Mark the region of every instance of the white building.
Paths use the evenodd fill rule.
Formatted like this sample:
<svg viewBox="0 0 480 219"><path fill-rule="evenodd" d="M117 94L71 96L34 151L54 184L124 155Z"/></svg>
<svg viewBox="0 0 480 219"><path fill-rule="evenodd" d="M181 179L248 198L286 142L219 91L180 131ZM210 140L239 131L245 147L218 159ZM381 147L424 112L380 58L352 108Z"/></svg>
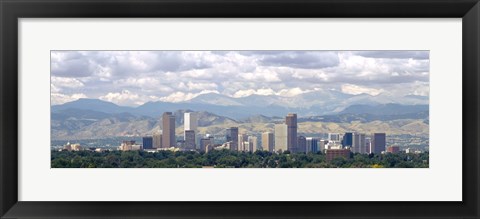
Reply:
<svg viewBox="0 0 480 219"><path fill-rule="evenodd" d="M366 153L371 154L369 153L373 153L372 150L372 146L371 139L370 137L366 137L365 141L365 145Z"/></svg>
<svg viewBox="0 0 480 219"><path fill-rule="evenodd" d="M69 141L68 143L64 145L63 150L72 151L79 151L83 149L80 144L76 143L75 144L71 144Z"/></svg>
<svg viewBox="0 0 480 219"><path fill-rule="evenodd" d="M195 131L196 134L197 132L197 128L198 122L197 115L193 113L187 112L189 113L184 113L184 131L191 130Z"/></svg>
<svg viewBox="0 0 480 219"><path fill-rule="evenodd" d="M273 152L274 150L274 134L270 132L265 132L263 133L262 134L262 148L264 151L268 151Z"/></svg>
<svg viewBox="0 0 480 219"><path fill-rule="evenodd" d="M338 141L330 141L326 144L325 149L343 149L343 148L342 144Z"/></svg>

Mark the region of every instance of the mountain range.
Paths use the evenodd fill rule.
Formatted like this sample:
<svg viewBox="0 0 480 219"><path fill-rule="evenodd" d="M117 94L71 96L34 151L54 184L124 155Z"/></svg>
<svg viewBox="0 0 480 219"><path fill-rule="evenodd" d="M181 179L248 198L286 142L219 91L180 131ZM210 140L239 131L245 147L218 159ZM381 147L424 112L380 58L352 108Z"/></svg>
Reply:
<svg viewBox="0 0 480 219"><path fill-rule="evenodd" d="M205 94L186 102L175 103L163 102L149 102L137 107L120 106L113 103L96 99L82 99L51 107L51 129L52 139L87 139L128 135L149 135L161 129L160 117L163 112L170 111L176 115L176 124L178 135L182 135L183 113L194 111L198 114L198 124L202 133L218 134L224 131L226 127L237 126L242 130L259 132L272 130L274 123L280 123L284 121L284 116L290 112L297 113L300 130L305 132L318 131L325 131L340 132L353 129L370 130L374 129L373 125L397 134L409 133L409 129L414 134L428 134L429 109L428 98L420 96L407 96L401 101L413 103L409 105L394 103L386 97L379 98L368 95L350 95L337 92L332 92L327 95L322 96L318 93L308 95L320 95L316 98L305 94L294 98L282 98L275 96L267 96L253 95L242 98L233 98L217 94ZM314 99L319 101L305 101Z"/></svg>
<svg viewBox="0 0 480 219"><path fill-rule="evenodd" d="M411 95L400 97L395 97L382 94L376 96L372 96L367 94L351 95L336 91L314 91L307 93L301 94L291 97L285 97L274 95L252 95L244 97L236 98L214 93L209 93L200 95L190 100L176 103L159 101L146 103L137 107L119 106L113 103L95 99L81 99L59 105L55 105L51 107L52 112L56 112L62 110L71 108L80 109L89 109L106 113L119 113L126 112L134 115L141 116L159 117L163 112L180 110L205 111L235 119L237 120L247 118L253 115L262 115L270 117L276 116L281 117L290 112L296 112L300 117L307 116L315 116L341 113L348 108L351 110L363 110L361 109L353 109L349 106L358 105L373 106L389 104L393 104L391 108L387 109L376 108L377 111L390 110L400 110L398 109L393 109L399 105L405 105L400 111L413 105L428 105L429 97Z"/></svg>

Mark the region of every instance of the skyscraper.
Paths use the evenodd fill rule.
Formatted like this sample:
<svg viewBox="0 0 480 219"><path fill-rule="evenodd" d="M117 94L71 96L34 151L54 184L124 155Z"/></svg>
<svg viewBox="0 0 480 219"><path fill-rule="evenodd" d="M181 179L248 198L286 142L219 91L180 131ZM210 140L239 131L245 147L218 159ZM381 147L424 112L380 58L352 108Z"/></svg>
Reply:
<svg viewBox="0 0 480 219"><path fill-rule="evenodd" d="M342 146L345 147L352 147L353 145L353 133L351 132L347 132L346 134L345 132L342 142Z"/></svg>
<svg viewBox="0 0 480 219"><path fill-rule="evenodd" d="M286 126L287 124L287 150L294 152L298 151L297 127L297 114L290 113L286 116L285 121Z"/></svg>
<svg viewBox="0 0 480 219"><path fill-rule="evenodd" d="M353 135L353 143L352 147L353 151L352 152L356 153L360 153L364 154L367 153L366 146L366 138L365 134L355 133Z"/></svg>
<svg viewBox="0 0 480 219"><path fill-rule="evenodd" d="M200 141L200 151L205 151L203 152L207 151L207 147L211 147L213 150L214 144L214 137L212 136L207 136L203 138Z"/></svg>
<svg viewBox="0 0 480 219"><path fill-rule="evenodd" d="M286 151L287 149L287 125L285 124L275 124L275 133L274 137L275 141L274 148L275 151Z"/></svg>
<svg viewBox="0 0 480 219"><path fill-rule="evenodd" d="M158 133L154 133L156 134L153 134L153 148L162 148L162 134Z"/></svg>
<svg viewBox="0 0 480 219"><path fill-rule="evenodd" d="M378 154L379 154L383 151L385 151L386 143L386 134L384 133L374 133L372 140L372 149L371 153Z"/></svg>
<svg viewBox="0 0 480 219"><path fill-rule="evenodd" d="M306 151L306 138L303 136L298 136L297 141L297 145L298 143L296 150L292 152L298 152L305 153Z"/></svg>
<svg viewBox="0 0 480 219"><path fill-rule="evenodd" d="M245 149L242 151L246 151L246 152L250 151L250 145L251 145L249 141L244 141L243 144Z"/></svg>
<svg viewBox="0 0 480 219"><path fill-rule="evenodd" d="M231 127L226 130L226 140L227 142L231 142L230 147L231 150L238 151L239 142L238 133L238 127Z"/></svg>
<svg viewBox="0 0 480 219"><path fill-rule="evenodd" d="M307 137L306 140L306 153L313 152L311 153L315 153L319 151L319 140L316 138L311 137ZM323 148L322 149L323 151Z"/></svg>
<svg viewBox="0 0 480 219"><path fill-rule="evenodd" d="M186 112L185 114L184 112L184 131L191 130L197 132L197 125L198 121L197 116L196 114L190 112Z"/></svg>
<svg viewBox="0 0 480 219"><path fill-rule="evenodd" d="M191 150L192 150L196 149L195 138L195 131L193 130L186 130L184 131L185 137L185 148Z"/></svg>
<svg viewBox="0 0 480 219"><path fill-rule="evenodd" d="M196 114L190 112L186 112L185 114L184 112L184 137L186 149L196 149L196 137L195 137L197 133L197 118Z"/></svg>
<svg viewBox="0 0 480 219"><path fill-rule="evenodd" d="M274 137L273 133L269 132L266 132L262 133L262 150L272 152L274 151Z"/></svg>
<svg viewBox="0 0 480 219"><path fill-rule="evenodd" d="M238 146L238 151L246 151L245 144L245 143L248 139L246 138L248 138L246 134L239 134L238 137L238 143L237 148Z"/></svg>
<svg viewBox="0 0 480 219"><path fill-rule="evenodd" d="M144 137L142 138L143 142L143 149L153 149L153 137Z"/></svg>
<svg viewBox="0 0 480 219"><path fill-rule="evenodd" d="M248 152L249 151L252 152L252 153L256 151L258 149L257 146L258 140L256 136L248 136L249 148Z"/></svg>
<svg viewBox="0 0 480 219"><path fill-rule="evenodd" d="M176 146L175 131L175 116L170 112L164 112L162 116L163 131L162 142L162 146L163 148L167 148Z"/></svg>
<svg viewBox="0 0 480 219"><path fill-rule="evenodd" d="M371 138L370 137L366 137L365 142L366 153L371 154L369 153L373 153L371 141Z"/></svg>

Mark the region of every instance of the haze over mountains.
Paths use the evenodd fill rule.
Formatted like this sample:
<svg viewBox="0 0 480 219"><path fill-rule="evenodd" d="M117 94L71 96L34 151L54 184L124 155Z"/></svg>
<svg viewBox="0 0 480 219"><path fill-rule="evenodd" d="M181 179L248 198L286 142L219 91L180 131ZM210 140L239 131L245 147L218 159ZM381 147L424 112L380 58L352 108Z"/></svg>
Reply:
<svg viewBox="0 0 480 219"><path fill-rule="evenodd" d="M170 102L149 102L137 107L127 107L96 99L82 99L51 107L52 133L52 139L84 139L126 135L148 135L160 129L160 117L163 112L170 111L176 114L177 132L181 136L183 121L183 112L188 111L194 111L199 113L199 120L200 132L219 134L227 127L236 126L245 131L264 131L273 130L273 124L283 121L285 115L290 112L298 113L300 132L331 132L356 129L370 131L380 127L394 134L402 134L407 133L428 135L428 120L429 114L428 97L420 96L406 96L402 98L395 98L380 95L374 96L366 94L352 95L334 91L320 91L302 94L292 97L252 95L245 97L235 98L213 93L201 95L188 101L174 103Z"/></svg>
<svg viewBox="0 0 480 219"><path fill-rule="evenodd" d="M383 95L372 96L367 94L351 95L336 91L315 91L290 97L286 97L271 95L252 95L244 97L236 98L214 93L203 94L187 101L173 103L160 101L154 102L148 102L137 107L131 107L121 106L105 101L94 99L81 99L60 105L56 105L52 106L52 112L70 108L81 109L88 109L108 113L118 113L125 112L140 116L158 117L165 111L187 110L198 111L205 111L238 120L255 115L274 116L282 117L289 112L296 112L300 117L324 115L341 113L344 110L353 105L368 105L372 106L386 104L407 105L400 109L393 105L387 109L377 108L377 111L393 111L400 110L401 113L408 111L409 105L428 105L428 97L411 95L405 96L400 98ZM351 108L346 113L358 113L359 109Z"/></svg>

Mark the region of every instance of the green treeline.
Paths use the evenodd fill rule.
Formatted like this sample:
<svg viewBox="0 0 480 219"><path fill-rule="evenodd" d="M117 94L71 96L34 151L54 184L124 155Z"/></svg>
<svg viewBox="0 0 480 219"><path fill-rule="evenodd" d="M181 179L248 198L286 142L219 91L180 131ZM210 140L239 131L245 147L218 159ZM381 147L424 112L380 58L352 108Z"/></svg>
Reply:
<svg viewBox="0 0 480 219"><path fill-rule="evenodd" d="M292 154L287 151L281 154L278 154L265 151L257 151L253 153L245 152L239 152L227 150L213 150L208 153L191 151L180 152L164 151L153 153L142 151L106 151L102 152L84 151L55 151L53 150L51 154L51 167L54 168L198 168L205 167L228 168L428 168L429 152L418 154L406 154L406 153L374 155L375 154L355 154L351 153L349 159L341 158L336 158L329 162L326 159L325 154L319 153L298 153Z"/></svg>

